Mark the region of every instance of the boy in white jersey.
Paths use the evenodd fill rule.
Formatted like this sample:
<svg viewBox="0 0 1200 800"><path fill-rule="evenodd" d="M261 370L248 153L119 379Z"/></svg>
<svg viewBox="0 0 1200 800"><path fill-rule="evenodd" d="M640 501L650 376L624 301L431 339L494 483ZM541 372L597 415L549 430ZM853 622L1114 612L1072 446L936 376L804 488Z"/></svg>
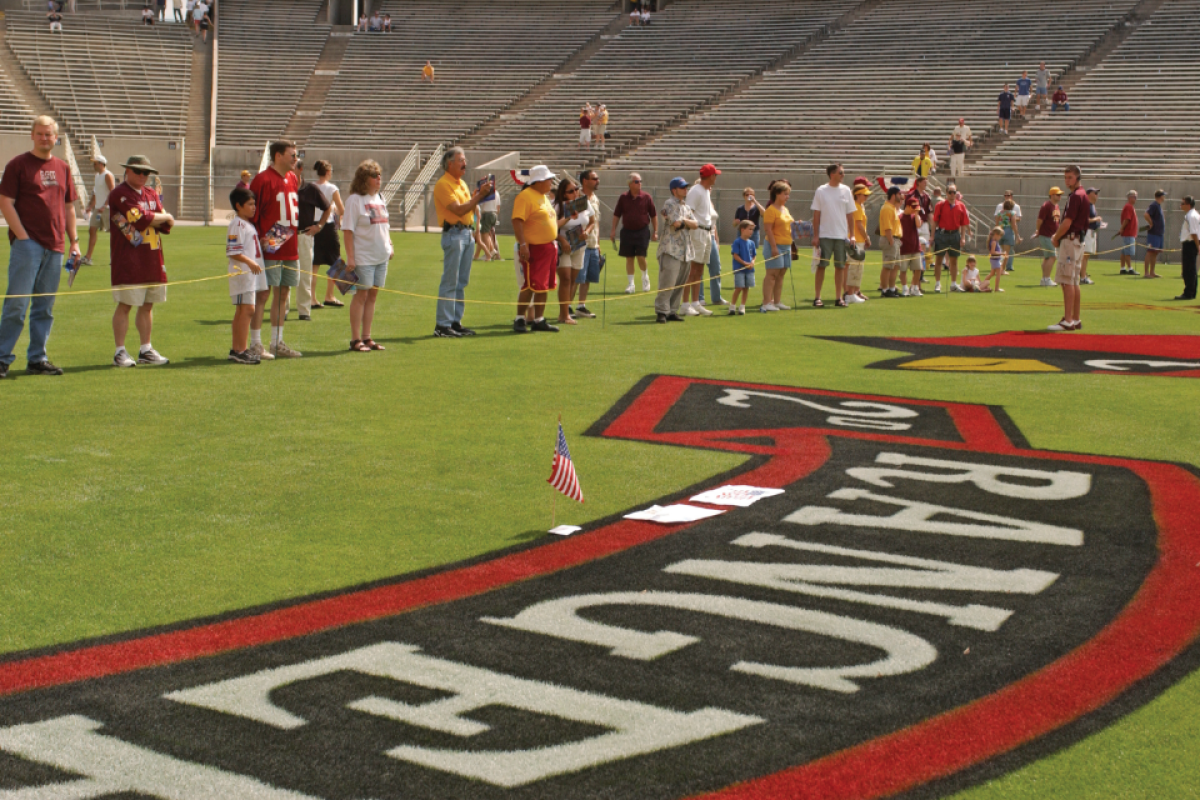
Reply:
<svg viewBox="0 0 1200 800"><path fill-rule="evenodd" d="M256 229L252 221L256 212L255 195L246 188L237 187L230 193L230 201L236 215L228 227L226 252L229 259L229 282L231 298L235 309L232 325L232 346L227 359L240 364L257 365L261 358L274 359L268 351L256 356L249 351L249 337L258 293L268 291L263 255ZM258 333L261 338L261 326Z"/></svg>

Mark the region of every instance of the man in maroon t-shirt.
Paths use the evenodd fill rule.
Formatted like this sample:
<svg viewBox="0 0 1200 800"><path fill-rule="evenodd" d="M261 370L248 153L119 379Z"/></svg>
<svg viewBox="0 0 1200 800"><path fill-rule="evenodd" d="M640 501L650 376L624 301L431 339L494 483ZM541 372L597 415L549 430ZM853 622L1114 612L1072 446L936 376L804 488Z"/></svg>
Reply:
<svg viewBox="0 0 1200 800"><path fill-rule="evenodd" d="M1081 183L1080 167L1072 165L1065 169L1064 176L1070 195L1060 223L1052 239L1057 251L1057 265L1056 278L1063 292L1064 306L1063 319L1048 328L1053 331L1068 331L1081 329L1080 310L1080 291L1079 287L1083 254L1083 240L1088 228L1090 213L1090 203Z"/></svg>
<svg viewBox="0 0 1200 800"><path fill-rule="evenodd" d="M161 236L170 233L174 218L163 209L161 198L155 189L146 186L150 174L157 174L146 156L133 155L124 164L124 181L109 194L111 279L114 300L117 304L112 321L116 350L113 362L116 367L151 366L166 365L168 360L155 351L151 342L153 305L167 300L166 276ZM125 348L130 309L138 308L135 322L140 338L139 354L135 363Z"/></svg>
<svg viewBox="0 0 1200 800"><path fill-rule="evenodd" d="M905 194L905 205L911 199L917 199L919 209L918 213L919 219L918 234L920 238L924 238L928 246L932 249L932 237L930 233L930 225L932 210L932 200L925 190L927 185L927 177L917 177L912 188ZM920 271L913 276L918 284L924 282L924 271L927 267L924 251L919 257Z"/></svg>
<svg viewBox="0 0 1200 800"><path fill-rule="evenodd" d="M621 237L619 255L626 258L628 282L626 293L634 293L634 261L635 257L642 274L642 291L650 291L646 260L649 243L658 239L656 226L657 214L652 198L642 190L642 177L637 173L630 173L628 185L629 191L620 196L614 211L611 240L615 247L619 222L621 226Z"/></svg>
<svg viewBox="0 0 1200 800"><path fill-rule="evenodd" d="M1059 197L1064 193L1057 187L1052 187L1049 191L1049 198L1041 207L1037 220L1037 235L1040 249L1043 256L1041 286L1046 287L1055 285L1051 275L1056 260L1055 246L1052 241L1061 219L1060 210L1058 206Z"/></svg>
<svg viewBox="0 0 1200 800"><path fill-rule="evenodd" d="M1138 196L1136 191L1130 190L1127 194L1127 202L1121 212L1121 226L1119 234L1122 238L1122 247L1120 261L1120 274L1137 275L1136 271L1132 266L1133 260L1136 255L1136 240L1138 232L1138 223L1135 205Z"/></svg>
<svg viewBox="0 0 1200 800"><path fill-rule="evenodd" d="M8 287L0 316L0 378L5 378L14 359L13 350L23 330L27 310L29 314L29 340L26 371L31 374L61 375L62 371L48 360L45 347L53 322L52 312L62 270L65 237L70 240L70 256L80 260L75 208L76 192L69 165L51 154L57 140L58 127L55 119L42 115L34 120L31 132L32 150L14 158L6 165L0 185L0 211L9 227L10 254Z"/></svg>

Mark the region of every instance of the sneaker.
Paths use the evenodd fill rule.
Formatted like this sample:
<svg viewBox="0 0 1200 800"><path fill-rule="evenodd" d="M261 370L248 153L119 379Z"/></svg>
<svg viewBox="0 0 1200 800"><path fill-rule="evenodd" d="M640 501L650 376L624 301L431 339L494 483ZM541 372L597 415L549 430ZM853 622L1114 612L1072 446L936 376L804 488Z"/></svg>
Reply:
<svg viewBox="0 0 1200 800"><path fill-rule="evenodd" d="M311 321L311 316L307 314L300 314L297 318L301 321Z"/></svg>
<svg viewBox="0 0 1200 800"><path fill-rule="evenodd" d="M960 284L950 283L950 292L956 292L961 293L965 291Z"/></svg>
<svg viewBox="0 0 1200 800"><path fill-rule="evenodd" d="M909 296L914 297L922 297L923 293L918 286L913 286L909 295Z"/></svg>
<svg viewBox="0 0 1200 800"><path fill-rule="evenodd" d="M9 365L7 364L0 363L0 379L8 378L7 377L9 369Z"/></svg>
<svg viewBox="0 0 1200 800"><path fill-rule="evenodd" d="M435 326L434 334L433 335L438 338L461 338L461 335L451 327L447 326ZM523 317L520 322L524 322Z"/></svg>
<svg viewBox="0 0 1200 800"><path fill-rule="evenodd" d="M589 310L585 305L580 305L577 310L577 315L581 317L594 319L597 316Z"/></svg>
<svg viewBox="0 0 1200 800"><path fill-rule="evenodd" d="M632 294L635 292L635 288L634 283L631 278L625 290L625 294Z"/></svg>
<svg viewBox="0 0 1200 800"><path fill-rule="evenodd" d="M1047 330L1052 331L1069 331L1074 330L1074 325L1064 319L1054 325L1048 326Z"/></svg>
<svg viewBox="0 0 1200 800"><path fill-rule="evenodd" d="M666 322L684 322L685 318L676 313L671 313L666 316Z"/></svg>
<svg viewBox="0 0 1200 800"><path fill-rule="evenodd" d="M531 331L552 332L558 332L559 328L556 326L549 323L544 318L540 320L535 321L530 325Z"/></svg>
<svg viewBox="0 0 1200 800"><path fill-rule="evenodd" d="M1089 277L1082 278L1080 282L1083 285L1094 285L1094 281Z"/></svg>
<svg viewBox="0 0 1200 800"><path fill-rule="evenodd" d="M63 374L63 370L54 365L46 359L42 361L27 363L26 374L38 374L52 376L59 376Z"/></svg>
<svg viewBox="0 0 1200 800"><path fill-rule="evenodd" d="M258 342L250 345L247 352L253 357L263 360L274 360L275 356L268 352L262 343Z"/></svg>
<svg viewBox="0 0 1200 800"><path fill-rule="evenodd" d="M738 312L737 308L735 307L730 307L728 314L730 316L736 316Z"/></svg>
<svg viewBox="0 0 1200 800"><path fill-rule="evenodd" d="M461 323L456 321L450 326L453 331L459 334L460 337L470 337L476 335L476 331L462 326Z"/></svg>
<svg viewBox="0 0 1200 800"><path fill-rule="evenodd" d="M683 314L686 316L699 316L700 312L691 304L685 304L683 308Z"/></svg>
<svg viewBox="0 0 1200 800"><path fill-rule="evenodd" d="M238 352L231 349L228 355L227 360L240 364L247 365L256 365L260 363L260 360L250 354L249 350Z"/></svg>
<svg viewBox="0 0 1200 800"><path fill-rule="evenodd" d="M527 321L524 317L519 317L514 320L513 327L514 332L519 333L526 333L530 332ZM455 332L449 328L439 327L435 329L435 336L441 336L451 338L457 338Z"/></svg>
<svg viewBox="0 0 1200 800"><path fill-rule="evenodd" d="M765 313L777 311L777 307L772 304L762 304L760 307L760 312Z"/></svg>
<svg viewBox="0 0 1200 800"><path fill-rule="evenodd" d="M303 354L290 348L282 339L272 348L272 353L278 358L299 358Z"/></svg>
<svg viewBox="0 0 1200 800"><path fill-rule="evenodd" d="M791 307L786 305L782 303L774 304L774 310L781 311L791 310Z"/></svg>
<svg viewBox="0 0 1200 800"><path fill-rule="evenodd" d="M121 368L126 368L135 367L137 363L125 350L122 350L114 356L113 362L114 366Z"/></svg>
<svg viewBox="0 0 1200 800"><path fill-rule="evenodd" d="M934 290L936 294L941 292L941 284L940 280L935 282Z"/></svg>
<svg viewBox="0 0 1200 800"><path fill-rule="evenodd" d="M706 304L705 300L702 296L696 303L701 307L705 306Z"/></svg>
<svg viewBox="0 0 1200 800"><path fill-rule="evenodd" d="M697 314L704 316L712 316L713 312L709 310L702 305L694 305L693 308Z"/></svg>
<svg viewBox="0 0 1200 800"><path fill-rule="evenodd" d="M655 322L659 324L665 324L667 321L667 315L662 313L657 313Z"/></svg>
<svg viewBox="0 0 1200 800"><path fill-rule="evenodd" d="M573 317L577 316L576 315L576 311L572 306L568 305L568 316Z"/></svg>
<svg viewBox="0 0 1200 800"><path fill-rule="evenodd" d="M729 301L728 301L723 298L717 300L714 304L716 305L720 305L725 306L729 305Z"/></svg>
<svg viewBox="0 0 1200 800"><path fill-rule="evenodd" d="M1048 281L1047 286L1053 288L1053 287L1057 287L1059 285L1052 279L1048 279Z"/></svg>
<svg viewBox="0 0 1200 800"><path fill-rule="evenodd" d="M87 256L82 256L80 260L80 265L92 265L93 263L92 259Z"/></svg>
<svg viewBox="0 0 1200 800"><path fill-rule="evenodd" d="M746 314L745 307L740 305L737 309L737 313L739 316L743 316Z"/></svg>
<svg viewBox="0 0 1200 800"><path fill-rule="evenodd" d="M137 361L138 365L159 366L168 364L169 360L160 354L152 348L140 351Z"/></svg>
<svg viewBox="0 0 1200 800"><path fill-rule="evenodd" d="M642 279L642 292L649 292L651 289L651 285L650 280L647 274L643 274Z"/></svg>

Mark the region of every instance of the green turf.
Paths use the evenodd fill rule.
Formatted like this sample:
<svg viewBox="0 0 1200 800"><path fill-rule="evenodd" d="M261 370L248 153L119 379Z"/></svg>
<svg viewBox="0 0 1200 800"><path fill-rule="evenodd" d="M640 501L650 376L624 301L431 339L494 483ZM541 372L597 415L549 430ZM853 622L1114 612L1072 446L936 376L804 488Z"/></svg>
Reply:
<svg viewBox="0 0 1200 800"><path fill-rule="evenodd" d="M1042 328L1060 318L1059 290L1038 288L1036 261L1021 259L1002 296L937 295L819 311L806 307L812 284L807 268L794 271L797 312L690 320L684 325L655 326L647 297L625 297L623 269L610 253L606 320L586 320L560 334L512 335L515 292L512 262L476 264L468 298L498 302L469 306L465 321L482 335L467 341L434 340L432 300L382 294L373 334L387 352L351 354L346 310L315 310L313 322L290 322L286 338L305 358L250 367L228 364L230 306L225 280L179 286L156 312L155 346L173 361L167 368L115 370L107 293L59 299L49 355L68 372L58 379L23 376L24 339L10 380L0 383L0 417L5 435L0 502L0 654L156 625L369 581L488 552L541 535L550 526L553 492L547 485L557 415L561 414L588 503L557 502L557 522L580 523L638 505L740 463L736 456L582 437L581 433L647 373L666 373L1003 405L1035 447L1192 462L1200 432L1193 380L1134 376L957 374L864 370L866 364L898 354L815 339L811 335L959 335ZM1188 797L1200 783L1200 732L1194 713L1200 681L1195 674L1146 708L1068 751L963 795L975 798L1078 797ZM1169 303L1180 281L1120 278L1112 261L1092 269L1098 285L1083 288L1088 333L1194 333L1198 310ZM173 281L223 274L223 228L177 228L168 241L168 269ZM438 236L398 233L389 289L435 295L441 268ZM107 254L77 280L75 290L107 286ZM1124 303L1173 307L1171 311L1119 307Z"/></svg>

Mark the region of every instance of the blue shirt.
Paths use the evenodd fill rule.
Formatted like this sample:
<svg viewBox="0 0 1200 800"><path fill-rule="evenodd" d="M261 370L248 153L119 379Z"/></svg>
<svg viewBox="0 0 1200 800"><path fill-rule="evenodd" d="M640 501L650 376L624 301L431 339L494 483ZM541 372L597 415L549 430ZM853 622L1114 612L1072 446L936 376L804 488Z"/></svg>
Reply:
<svg viewBox="0 0 1200 800"><path fill-rule="evenodd" d="M1030 95L1032 82L1027 78L1021 78L1016 81L1016 85L1018 90L1018 95L1025 96Z"/></svg>
<svg viewBox="0 0 1200 800"><path fill-rule="evenodd" d="M1152 235L1162 236L1165 232L1165 219L1160 204L1156 201L1150 204L1147 212L1151 220L1151 222L1148 233Z"/></svg>
<svg viewBox="0 0 1200 800"><path fill-rule="evenodd" d="M754 261L756 254L757 247L753 239L745 239L740 237L731 244L731 250L732 254L739 257L745 262L750 263ZM735 260L733 266L735 270L742 270L746 269L745 265L739 263Z"/></svg>
<svg viewBox="0 0 1200 800"><path fill-rule="evenodd" d="M1014 96L1009 92L1003 92L999 95L998 99L1001 110L1010 110L1014 101Z"/></svg>

